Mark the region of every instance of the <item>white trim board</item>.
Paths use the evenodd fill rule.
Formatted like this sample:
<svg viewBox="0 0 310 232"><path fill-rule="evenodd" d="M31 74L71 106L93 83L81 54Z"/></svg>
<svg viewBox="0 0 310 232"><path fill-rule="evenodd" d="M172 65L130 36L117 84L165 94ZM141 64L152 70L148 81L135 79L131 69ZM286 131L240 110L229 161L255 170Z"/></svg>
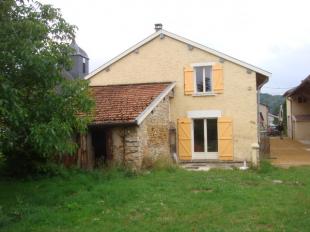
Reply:
<svg viewBox="0 0 310 232"><path fill-rule="evenodd" d="M143 121L154 109L163 99L163 98L167 96L171 90L175 87L176 83L174 82L173 82L164 89L162 93L157 96L141 113L136 117L135 122L138 124L136 125L140 125Z"/></svg>
<svg viewBox="0 0 310 232"><path fill-rule="evenodd" d="M204 126L203 124L204 130L204 145L205 151L203 152L195 152L194 149L194 119L196 118L192 118L191 135L192 140L191 141L192 160L199 159L218 159L218 152L208 152L207 149L208 145L207 140L208 136L207 131L207 118L204 118L203 120Z"/></svg>
<svg viewBox="0 0 310 232"><path fill-rule="evenodd" d="M198 118L217 118L222 116L222 112L219 110L197 110L193 111L188 111L187 114L188 117L193 119Z"/></svg>
<svg viewBox="0 0 310 232"><path fill-rule="evenodd" d="M224 59L232 62L255 72L259 73L268 77L271 77L271 73L265 70L261 69L257 67L240 60L225 54L210 48L185 38L169 32L164 30L159 30L140 42L130 48L126 50L122 53L96 69L85 77L84 79L89 79L122 58L129 54L133 52L140 47L149 42L158 36L165 35L169 37L177 40L192 46L200 49L207 52Z"/></svg>
<svg viewBox="0 0 310 232"><path fill-rule="evenodd" d="M204 62L200 63L195 63L191 64L191 67L195 68L194 67L212 66L216 63L214 62Z"/></svg>

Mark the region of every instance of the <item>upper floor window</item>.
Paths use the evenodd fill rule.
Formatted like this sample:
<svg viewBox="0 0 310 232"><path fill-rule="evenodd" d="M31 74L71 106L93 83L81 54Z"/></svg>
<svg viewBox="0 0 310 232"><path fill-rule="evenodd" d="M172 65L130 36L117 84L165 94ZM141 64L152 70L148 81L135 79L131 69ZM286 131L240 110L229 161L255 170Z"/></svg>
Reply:
<svg viewBox="0 0 310 232"><path fill-rule="evenodd" d="M297 101L298 99L298 103L306 103L307 102L307 98L303 96L298 96Z"/></svg>
<svg viewBox="0 0 310 232"><path fill-rule="evenodd" d="M212 90L212 66L197 66L199 67L195 67L195 89L196 91L194 92L202 93L211 92Z"/></svg>
<svg viewBox="0 0 310 232"><path fill-rule="evenodd" d="M87 59L83 58L83 67L82 65L83 69L83 73L86 73L86 60Z"/></svg>

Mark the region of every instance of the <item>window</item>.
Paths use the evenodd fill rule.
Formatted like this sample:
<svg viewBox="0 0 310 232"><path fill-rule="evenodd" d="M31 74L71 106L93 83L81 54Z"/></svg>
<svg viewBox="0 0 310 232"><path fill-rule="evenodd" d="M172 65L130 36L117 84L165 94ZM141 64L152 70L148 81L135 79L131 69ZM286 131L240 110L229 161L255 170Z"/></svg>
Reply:
<svg viewBox="0 0 310 232"><path fill-rule="evenodd" d="M211 92L212 90L212 79L211 75L212 71L212 66L198 66L200 67L195 67L196 81L196 92L201 93Z"/></svg>
<svg viewBox="0 0 310 232"><path fill-rule="evenodd" d="M86 73L86 60L87 59L83 58L83 73Z"/></svg>
<svg viewBox="0 0 310 232"><path fill-rule="evenodd" d="M307 101L306 97L302 96L298 96L298 103L306 103Z"/></svg>
<svg viewBox="0 0 310 232"><path fill-rule="evenodd" d="M217 118L209 118L205 119L194 119L193 122L194 152L199 152L203 153L210 152L217 152L218 150L218 143L217 122Z"/></svg>

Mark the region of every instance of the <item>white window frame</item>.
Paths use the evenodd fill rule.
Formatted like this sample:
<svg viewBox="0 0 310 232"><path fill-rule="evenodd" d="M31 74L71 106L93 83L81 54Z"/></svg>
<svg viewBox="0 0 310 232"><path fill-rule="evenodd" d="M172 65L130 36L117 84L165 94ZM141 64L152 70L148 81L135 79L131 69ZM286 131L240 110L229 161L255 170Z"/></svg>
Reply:
<svg viewBox="0 0 310 232"><path fill-rule="evenodd" d="M213 88L213 78L212 71L214 63L215 62L206 62L204 63L196 63L191 65L194 71L194 87L195 85L194 91L195 89L194 93L196 96L203 95L214 95ZM205 69L203 69L203 90L202 92L198 92L197 89L197 84L196 79L197 81L196 71L195 67L211 67L211 74L210 78L211 86L211 90L209 91L205 91Z"/></svg>
<svg viewBox="0 0 310 232"><path fill-rule="evenodd" d="M218 151L216 152L208 152L207 149L207 144L208 146L207 139L207 119L218 119L218 117L194 117L190 120L192 120L191 132L192 142L191 140L192 154L192 160L199 159L204 159L217 160L219 156L218 155ZM195 152L194 149L194 120L198 120L196 119L203 119L204 125L204 145L205 151L203 152Z"/></svg>

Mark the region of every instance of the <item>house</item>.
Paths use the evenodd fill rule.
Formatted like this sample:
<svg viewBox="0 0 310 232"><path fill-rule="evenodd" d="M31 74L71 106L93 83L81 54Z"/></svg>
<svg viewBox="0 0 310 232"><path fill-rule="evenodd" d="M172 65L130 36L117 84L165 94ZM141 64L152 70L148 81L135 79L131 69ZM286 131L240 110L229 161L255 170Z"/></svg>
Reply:
<svg viewBox="0 0 310 232"><path fill-rule="evenodd" d="M260 103L259 106L259 118L260 130L263 131L267 130L267 129L269 125L269 107L267 105Z"/></svg>
<svg viewBox="0 0 310 232"><path fill-rule="evenodd" d="M173 157L180 162L206 161L210 160L223 161L250 161L257 162L259 136L258 114L258 95L261 88L268 80L271 74L266 71L242 61L162 29L162 24L155 24L156 32L103 65L85 77L89 81L96 103L95 118L88 133L80 140L83 145L79 151L79 160L88 160L90 165L95 165L98 161L122 163L136 169L140 168L145 160L155 160L160 157Z"/></svg>
<svg viewBox="0 0 310 232"><path fill-rule="evenodd" d="M310 101L309 103L310 95L310 75L302 81L298 86L287 91L284 95L286 97L287 111L287 129L288 137L295 140L310 140Z"/></svg>
<svg viewBox="0 0 310 232"><path fill-rule="evenodd" d="M274 126L278 125L279 119L280 118L276 115L269 113L268 112L268 116L269 126Z"/></svg>

